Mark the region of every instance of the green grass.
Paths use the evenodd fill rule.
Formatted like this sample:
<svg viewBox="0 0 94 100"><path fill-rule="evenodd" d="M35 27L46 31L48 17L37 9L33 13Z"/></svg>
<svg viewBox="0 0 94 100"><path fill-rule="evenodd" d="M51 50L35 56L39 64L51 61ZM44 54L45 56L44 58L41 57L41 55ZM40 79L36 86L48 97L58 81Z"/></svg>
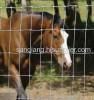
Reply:
<svg viewBox="0 0 94 100"><path fill-rule="evenodd" d="M32 7L33 6L32 10L35 11L46 11L52 14L54 14L54 10L52 6L53 6L53 4L52 0L44 0L46 1L40 0L32 0L31 3ZM81 17L82 20L85 21L86 21L87 11L86 7L83 5L87 5L86 4L85 0L81 1L82 0L78 0L79 2L78 3L79 7L78 11L79 10ZM0 15L4 17L6 17L5 1L4 0L0 0L0 7L4 7L0 10ZM62 1L63 0L57 0L59 1L59 5L60 7L59 8L61 17L63 18L67 17L66 16L65 12L64 7L61 6L64 5ZM94 16L92 18L94 21ZM20 7L18 5L15 6ZM91 8L94 9L94 7ZM93 3L94 5L94 0ZM45 6L47 7L42 7ZM94 15L94 12L93 13Z"/></svg>
<svg viewBox="0 0 94 100"><path fill-rule="evenodd" d="M46 67L43 71L42 69L40 73L40 70L37 70L35 74L35 76L33 80L35 83L42 84L40 83L44 82L51 85L56 85L61 83L62 82L63 82L69 78L65 77L61 77L56 71L55 67L50 68L52 67L50 65L46 66Z"/></svg>
<svg viewBox="0 0 94 100"><path fill-rule="evenodd" d="M5 0L0 0L0 8L1 6L0 11L0 16L6 17L6 13L5 4Z"/></svg>

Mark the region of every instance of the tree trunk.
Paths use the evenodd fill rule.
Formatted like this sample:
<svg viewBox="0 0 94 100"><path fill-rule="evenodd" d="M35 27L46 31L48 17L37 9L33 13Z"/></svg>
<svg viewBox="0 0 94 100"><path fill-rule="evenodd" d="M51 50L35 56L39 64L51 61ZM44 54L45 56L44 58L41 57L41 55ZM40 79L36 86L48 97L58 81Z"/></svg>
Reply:
<svg viewBox="0 0 94 100"><path fill-rule="evenodd" d="M55 14L58 16L60 16L59 13L58 3L57 0L54 0L54 6Z"/></svg>
<svg viewBox="0 0 94 100"><path fill-rule="evenodd" d="M75 26L78 27L81 25L81 20L80 15L78 9L77 1L75 0L64 0L64 4L66 7L66 13L67 19L66 17L66 22L70 28ZM75 7L75 5L76 5L76 6Z"/></svg>
<svg viewBox="0 0 94 100"><path fill-rule="evenodd" d="M21 4L21 0L17 0L16 4L17 2L17 4Z"/></svg>
<svg viewBox="0 0 94 100"><path fill-rule="evenodd" d="M88 22L92 22L92 0L85 0L87 1L88 9L88 13L87 20Z"/></svg>
<svg viewBox="0 0 94 100"><path fill-rule="evenodd" d="M7 15L9 17L16 13L16 8L15 3L11 0L5 0L5 3Z"/></svg>
<svg viewBox="0 0 94 100"><path fill-rule="evenodd" d="M28 12L28 13L31 12L31 6L30 8L31 4L30 0L21 0L22 8L23 6L23 11Z"/></svg>
<svg viewBox="0 0 94 100"><path fill-rule="evenodd" d="M54 19L54 23L58 22L59 18L60 20L60 15L58 5L58 1L56 0L54 0L54 12L55 10Z"/></svg>

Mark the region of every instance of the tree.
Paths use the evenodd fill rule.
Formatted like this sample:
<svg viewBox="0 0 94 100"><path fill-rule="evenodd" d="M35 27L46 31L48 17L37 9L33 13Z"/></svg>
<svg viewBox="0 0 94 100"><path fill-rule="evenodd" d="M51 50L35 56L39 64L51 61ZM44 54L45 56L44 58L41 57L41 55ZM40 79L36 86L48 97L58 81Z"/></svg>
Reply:
<svg viewBox="0 0 94 100"><path fill-rule="evenodd" d="M60 16L59 11L58 4L57 0L54 0L54 5L55 15Z"/></svg>
<svg viewBox="0 0 94 100"><path fill-rule="evenodd" d="M54 0L54 12L55 10L54 19L54 23L58 21L59 18L60 20L60 15L59 11L58 4L57 0Z"/></svg>
<svg viewBox="0 0 94 100"><path fill-rule="evenodd" d="M11 0L5 0L5 3L7 15L8 17L12 16L15 12L16 14L16 8L15 3Z"/></svg>
<svg viewBox="0 0 94 100"><path fill-rule="evenodd" d="M92 22L92 17L91 19L92 15L92 0L85 0L87 1L88 9L88 13L87 20L88 22Z"/></svg>
<svg viewBox="0 0 94 100"><path fill-rule="evenodd" d="M30 0L21 0L21 4L23 8L23 10L27 12L31 12L31 6L30 8L31 4Z"/></svg>
<svg viewBox="0 0 94 100"><path fill-rule="evenodd" d="M21 0L17 0L17 4L21 4Z"/></svg>
<svg viewBox="0 0 94 100"><path fill-rule="evenodd" d="M66 16L68 17L66 18L66 22L71 29L71 27L76 26L76 27L79 27L81 25L81 17L80 17L80 13L79 13L77 2L76 0L64 0L64 4L66 7L65 9L66 9ZM76 22L76 23L75 22ZM74 23L75 23L75 24Z"/></svg>

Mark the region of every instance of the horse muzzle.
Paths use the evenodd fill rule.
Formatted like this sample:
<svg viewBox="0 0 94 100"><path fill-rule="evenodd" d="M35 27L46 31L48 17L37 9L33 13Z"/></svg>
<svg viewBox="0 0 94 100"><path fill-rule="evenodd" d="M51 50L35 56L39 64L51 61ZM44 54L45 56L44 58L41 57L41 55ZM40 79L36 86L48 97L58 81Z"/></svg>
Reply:
<svg viewBox="0 0 94 100"><path fill-rule="evenodd" d="M61 66L59 67L60 71L64 72L62 71L66 71L70 70L70 68L72 64L72 60L70 59L68 60L64 59L60 58L62 59L58 59L58 64Z"/></svg>

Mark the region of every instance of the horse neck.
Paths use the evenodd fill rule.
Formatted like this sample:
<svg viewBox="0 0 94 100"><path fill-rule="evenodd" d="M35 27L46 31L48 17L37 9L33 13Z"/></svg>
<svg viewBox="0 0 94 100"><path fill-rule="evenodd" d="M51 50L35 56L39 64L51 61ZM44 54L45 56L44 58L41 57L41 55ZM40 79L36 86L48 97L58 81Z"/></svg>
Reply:
<svg viewBox="0 0 94 100"><path fill-rule="evenodd" d="M1 17L0 18L0 22L1 26L0 24L0 30L9 30L10 28L10 23L9 19Z"/></svg>
<svg viewBox="0 0 94 100"><path fill-rule="evenodd" d="M29 41L30 39L31 38L33 44L34 41L37 41L35 40L39 38L40 40L39 36L40 38L40 35L45 33L45 31L44 33L45 29L51 29L51 25L50 27L51 21L46 17L41 18L43 17L39 14L30 14L28 15L24 14L21 18L21 13L18 13L14 15L15 16L10 19L12 23L12 27L16 29L15 30L20 28L20 24L21 26L21 30L23 30L25 31L22 31L22 35L25 40L26 40L27 44L31 41ZM26 30L24 30L25 28ZM31 33L31 37L30 36Z"/></svg>
<svg viewBox="0 0 94 100"><path fill-rule="evenodd" d="M51 21L45 17L44 16L43 20L41 19L38 27L37 28L41 31L36 32L36 31L32 33L35 35L32 35L36 37L35 38L32 42L33 44L34 45L38 47L40 47L40 44L42 40L43 42L43 37L45 33L46 34L47 29L51 29L52 27L52 21ZM42 42L42 45L41 46L45 48L45 44L44 46ZM41 36L42 34L42 38Z"/></svg>

